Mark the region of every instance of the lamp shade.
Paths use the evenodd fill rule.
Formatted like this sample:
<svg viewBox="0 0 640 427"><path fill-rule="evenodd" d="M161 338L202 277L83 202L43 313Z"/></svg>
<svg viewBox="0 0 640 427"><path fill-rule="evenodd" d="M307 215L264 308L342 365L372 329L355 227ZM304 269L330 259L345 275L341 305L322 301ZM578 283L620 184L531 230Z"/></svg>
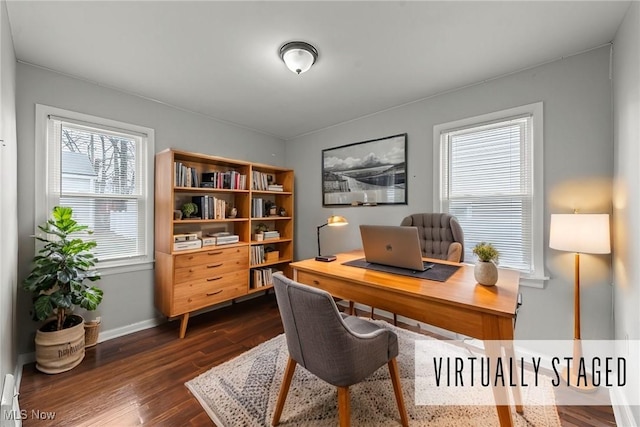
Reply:
<svg viewBox="0 0 640 427"><path fill-rule="evenodd" d="M549 248L570 252L598 254L606 254L610 253L610 241L609 214L551 214Z"/></svg>
<svg viewBox="0 0 640 427"><path fill-rule="evenodd" d="M329 217L327 221L327 225L332 226L343 226L348 225L348 222L345 217L334 215L330 217Z"/></svg>
<svg viewBox="0 0 640 427"><path fill-rule="evenodd" d="M317 50L310 44L303 42L289 42L282 46L280 50L280 55L287 67L293 72L299 74L303 73L309 70L316 61L318 56Z"/></svg>

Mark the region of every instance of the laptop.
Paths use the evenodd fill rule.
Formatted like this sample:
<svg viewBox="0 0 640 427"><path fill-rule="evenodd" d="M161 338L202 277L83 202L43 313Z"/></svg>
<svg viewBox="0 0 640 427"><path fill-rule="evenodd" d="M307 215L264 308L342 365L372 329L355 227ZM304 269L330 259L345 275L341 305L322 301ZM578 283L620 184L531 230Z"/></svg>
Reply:
<svg viewBox="0 0 640 427"><path fill-rule="evenodd" d="M433 263L423 262L417 227L401 226L360 225L360 231L366 262L419 271L425 271L434 267Z"/></svg>

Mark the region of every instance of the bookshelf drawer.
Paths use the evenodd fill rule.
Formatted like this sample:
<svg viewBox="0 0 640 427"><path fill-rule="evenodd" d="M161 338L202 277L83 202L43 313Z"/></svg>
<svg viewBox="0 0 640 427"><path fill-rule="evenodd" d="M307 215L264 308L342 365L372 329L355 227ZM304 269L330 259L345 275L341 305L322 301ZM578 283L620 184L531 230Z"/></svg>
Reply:
<svg viewBox="0 0 640 427"><path fill-rule="evenodd" d="M234 254L234 255L223 260L218 259L214 259L202 264L185 267L176 268L174 280L176 285L187 282L230 273L240 270L247 269L249 265L248 260L246 255L240 255Z"/></svg>
<svg viewBox="0 0 640 427"><path fill-rule="evenodd" d="M176 270L180 268L187 267L197 266L210 263L223 262L228 262L234 260L248 260L248 246L236 246L238 247L224 248L212 248L201 252L181 255L177 255L175 258L175 266Z"/></svg>
<svg viewBox="0 0 640 427"><path fill-rule="evenodd" d="M247 291L248 275L248 270L239 272L226 274L227 275L216 275L187 283L176 285L175 289L173 306L174 312L178 314L192 311L241 296L246 295Z"/></svg>

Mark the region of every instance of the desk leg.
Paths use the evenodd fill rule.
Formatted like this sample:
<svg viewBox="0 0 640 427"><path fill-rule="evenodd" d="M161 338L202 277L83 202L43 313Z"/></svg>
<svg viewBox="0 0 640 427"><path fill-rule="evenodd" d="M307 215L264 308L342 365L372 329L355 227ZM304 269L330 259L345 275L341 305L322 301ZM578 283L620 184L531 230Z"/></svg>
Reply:
<svg viewBox="0 0 640 427"><path fill-rule="evenodd" d="M493 382L492 390L496 404L496 408L499 421L501 427L511 427L514 425L512 417L511 410L509 405L500 405L499 402L508 402L508 398L507 387L497 386ZM488 340L484 340L486 354L492 362L496 361L502 357L502 349L500 344L498 341ZM494 363L491 363L492 371L495 372Z"/></svg>
<svg viewBox="0 0 640 427"><path fill-rule="evenodd" d="M516 362L514 348L512 340L507 340L503 342L505 355L508 360L514 361L515 371L514 373L516 386L512 388L513 395L516 409L516 413L522 414L524 413L522 397L521 393L520 374L518 366Z"/></svg>

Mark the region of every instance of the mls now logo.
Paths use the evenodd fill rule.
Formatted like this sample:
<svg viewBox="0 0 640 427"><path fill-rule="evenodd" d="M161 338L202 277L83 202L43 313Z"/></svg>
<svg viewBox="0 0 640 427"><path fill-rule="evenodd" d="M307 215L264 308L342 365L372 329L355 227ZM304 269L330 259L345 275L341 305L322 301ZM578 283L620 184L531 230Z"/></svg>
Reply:
<svg viewBox="0 0 640 427"><path fill-rule="evenodd" d="M10 421L27 419L30 416L31 419L44 420L54 420L56 416L56 412L48 412L37 410L27 411L26 409L18 410L13 409L11 410L2 410L2 420Z"/></svg>
<svg viewBox="0 0 640 427"><path fill-rule="evenodd" d="M26 419L27 417L27 410L17 410L13 409L11 410L3 410L2 413L2 420L10 421Z"/></svg>

